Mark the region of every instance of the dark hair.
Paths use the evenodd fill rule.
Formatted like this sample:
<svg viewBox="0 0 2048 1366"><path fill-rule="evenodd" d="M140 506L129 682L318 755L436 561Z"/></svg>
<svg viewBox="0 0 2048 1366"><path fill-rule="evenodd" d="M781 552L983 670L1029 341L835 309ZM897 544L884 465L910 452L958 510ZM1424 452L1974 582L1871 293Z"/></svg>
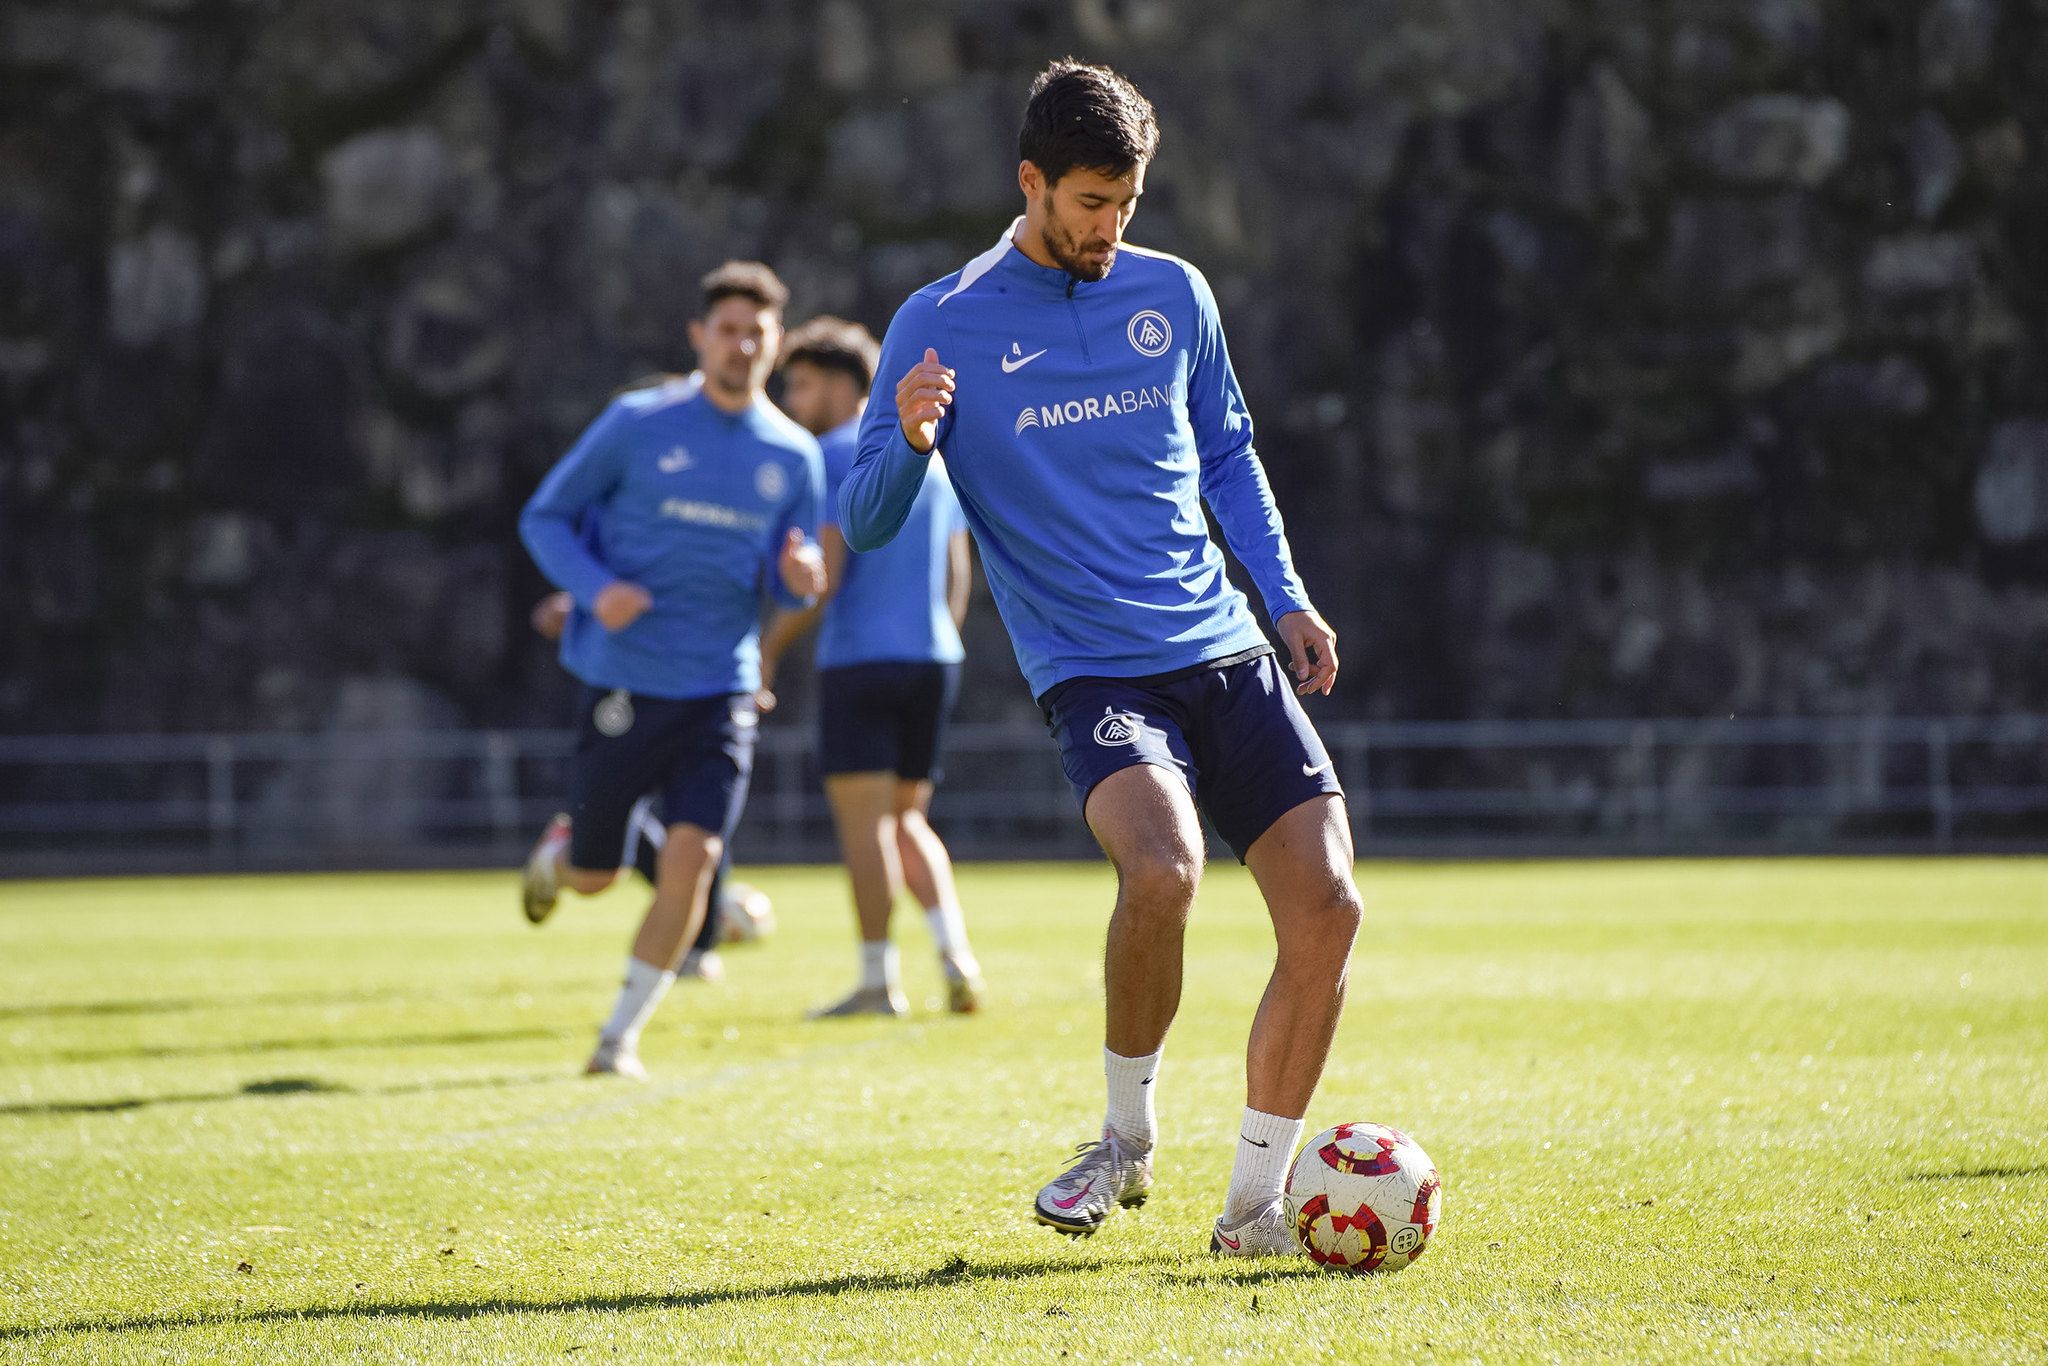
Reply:
<svg viewBox="0 0 2048 1366"><path fill-rule="evenodd" d="M1107 67L1088 65L1069 57L1052 62L1033 82L1019 133L1019 156L1039 167L1049 187L1075 167L1122 175L1154 158L1160 134L1151 104L1127 79Z"/></svg>
<svg viewBox="0 0 2048 1366"><path fill-rule="evenodd" d="M841 373L851 377L864 395L870 390L879 357L879 344L870 332L860 324L829 315L819 315L789 333L785 340L780 364L785 368L797 363L813 365L823 371Z"/></svg>
<svg viewBox="0 0 2048 1366"><path fill-rule="evenodd" d="M742 297L750 300L760 307L780 313L789 301L789 291L772 269L761 262L730 260L704 276L700 282L703 293L703 309L706 314L722 300L729 297Z"/></svg>

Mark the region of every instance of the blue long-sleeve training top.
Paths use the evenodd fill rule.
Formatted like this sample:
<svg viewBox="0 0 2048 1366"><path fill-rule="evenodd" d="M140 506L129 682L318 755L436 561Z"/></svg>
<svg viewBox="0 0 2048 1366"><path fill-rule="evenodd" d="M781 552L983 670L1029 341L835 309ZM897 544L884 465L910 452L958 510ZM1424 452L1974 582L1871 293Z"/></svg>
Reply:
<svg viewBox="0 0 2048 1366"><path fill-rule="evenodd" d="M1266 644L1242 594L1231 585L1200 506L1205 499L1274 618L1310 607L1252 439L1252 424L1229 360L1215 299L1200 272L1177 257L1124 245L1108 277L1087 283L1033 262L1013 245L1014 226L994 248L907 299L888 328L876 377L878 394L886 396L929 347L957 374L955 400L940 424L937 444L980 550L991 589L1033 695L1076 676L1142 677L1194 666ZM893 401L876 401L863 416L856 460L839 493L840 525L852 549L870 550L895 536L923 486L926 457L908 445Z"/></svg>
<svg viewBox="0 0 2048 1366"><path fill-rule="evenodd" d="M759 688L758 628L763 587L785 605L804 606L782 584L776 561L789 528L814 537L823 495L822 460L816 440L762 397L737 415L724 412L703 396L697 383L680 380L623 394L611 403L546 477L521 513L520 535L543 574L573 596L576 604L561 639L561 662L575 677L595 686L678 700ZM591 613L598 592L617 579L648 589L653 606L623 631L608 632Z"/></svg>
<svg viewBox="0 0 2048 1366"><path fill-rule="evenodd" d="M957 663L964 658L963 643L952 617L948 593L951 539L967 529L941 459L926 461L922 484L896 537L876 550L849 554L838 589L824 612L814 658L820 670L883 661ZM826 522L836 522L837 489L855 461L858 417L820 436L826 476Z"/></svg>

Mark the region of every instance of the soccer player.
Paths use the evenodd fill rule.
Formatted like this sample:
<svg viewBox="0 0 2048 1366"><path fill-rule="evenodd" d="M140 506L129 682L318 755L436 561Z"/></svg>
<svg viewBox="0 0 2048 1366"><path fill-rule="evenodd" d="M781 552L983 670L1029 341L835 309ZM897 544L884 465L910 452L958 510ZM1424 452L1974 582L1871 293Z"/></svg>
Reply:
<svg viewBox="0 0 2048 1366"><path fill-rule="evenodd" d="M865 327L836 318L820 316L790 334L783 356L784 407L819 438L826 466L827 509L820 535L828 577L825 600L807 611L779 613L763 640L763 685L771 694L782 653L822 615L817 651L821 768L854 898L860 945L860 980L852 994L813 1013L812 1018L907 1014L896 949L888 937L892 906L906 882L922 906L941 959L951 1011L968 1014L978 1008L983 989L978 963L968 941L947 849L926 819L936 782L943 731L957 692L963 650L959 632L971 586L968 535L941 461L928 461L904 526L893 541L870 554L849 555L830 509L837 486L852 464L857 427L871 387L878 346Z"/></svg>
<svg viewBox="0 0 2048 1366"><path fill-rule="evenodd" d="M773 930L772 902L756 887L730 878L731 860L729 849L714 873L703 923L678 968L678 980L719 981L723 976L723 963L716 947L722 942L739 942L763 938ZM637 805L628 827L627 844L621 855L620 867L635 869L651 889L658 880L659 852L666 839L666 826L654 812L651 798ZM534 607L529 618L534 631L549 642L558 642L576 605L571 594L558 591L543 597ZM522 897L523 909L534 924L544 923L554 908L555 902L538 903ZM555 819L568 825L568 813L560 813Z"/></svg>
<svg viewBox="0 0 2048 1366"><path fill-rule="evenodd" d="M1055 63L1034 81L1020 132L1022 215L990 250L909 298L888 329L877 374L894 385L894 403L869 406L839 508L847 544L868 552L893 536L917 500L931 453L941 448L1023 672L1041 705L1088 823L1119 876L1105 952L1107 1113L1104 1127L1036 1197L1035 1218L1069 1235L1091 1234L1119 1207L1140 1204L1153 1182L1154 1086L1181 989L1184 928L1204 862L1198 805L1254 876L1274 925L1278 957L1249 1036L1246 1101L1231 1181L1210 1245L1219 1254L1291 1252L1278 1196L1336 1027L1360 911L1347 813L1329 756L1295 694L1328 693L1339 671L1335 637L1303 590L1266 480L1208 283L1189 263L1123 242L1159 138L1152 107L1122 75L1069 60ZM1257 587L1289 659L1278 662L1207 532L1203 501Z"/></svg>
<svg viewBox="0 0 2048 1366"><path fill-rule="evenodd" d="M825 587L822 555L812 540L824 478L816 441L770 403L763 392L780 344L787 289L765 264L730 261L703 278L703 315L689 324L703 379L632 391L617 398L546 477L521 515L520 533L541 571L576 600L562 637L562 663L584 683L569 823L551 823L528 861L523 895L543 916L563 885L589 896L613 882L635 804L653 793L667 824L653 900L632 944L625 980L586 1071L644 1077L636 1044L705 912L709 885L745 799L757 726L758 632L762 584L786 606L805 606Z"/></svg>

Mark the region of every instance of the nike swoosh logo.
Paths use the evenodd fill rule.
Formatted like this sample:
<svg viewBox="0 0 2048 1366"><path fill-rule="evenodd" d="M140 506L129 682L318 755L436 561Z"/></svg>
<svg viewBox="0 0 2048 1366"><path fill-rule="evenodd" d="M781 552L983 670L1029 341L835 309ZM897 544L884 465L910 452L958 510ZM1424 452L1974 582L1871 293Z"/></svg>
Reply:
<svg viewBox="0 0 2048 1366"><path fill-rule="evenodd" d="M1234 1251L1241 1251L1241 1241L1218 1229L1216 1233L1217 1240Z"/></svg>
<svg viewBox="0 0 2048 1366"><path fill-rule="evenodd" d="M1053 1199L1054 1205L1062 1210L1071 1210L1087 1195L1092 1188L1092 1181L1082 1187L1072 1196L1064 1199L1058 1198Z"/></svg>
<svg viewBox="0 0 2048 1366"><path fill-rule="evenodd" d="M1271 1143L1264 1141L1252 1139L1247 1136L1241 1135L1241 1140L1261 1148L1269 1148Z"/></svg>
<svg viewBox="0 0 2048 1366"><path fill-rule="evenodd" d="M1312 776L1330 767L1330 761L1326 761L1322 764L1312 766L1304 763L1302 767L1302 771L1305 776Z"/></svg>
<svg viewBox="0 0 2048 1366"><path fill-rule="evenodd" d="M1155 1077L1148 1076L1139 1084L1144 1085L1151 1084Z"/></svg>
<svg viewBox="0 0 2048 1366"><path fill-rule="evenodd" d="M1040 351L1019 357L1003 357L1000 364L1005 374L1012 373L1030 363L1045 353L1043 347Z"/></svg>

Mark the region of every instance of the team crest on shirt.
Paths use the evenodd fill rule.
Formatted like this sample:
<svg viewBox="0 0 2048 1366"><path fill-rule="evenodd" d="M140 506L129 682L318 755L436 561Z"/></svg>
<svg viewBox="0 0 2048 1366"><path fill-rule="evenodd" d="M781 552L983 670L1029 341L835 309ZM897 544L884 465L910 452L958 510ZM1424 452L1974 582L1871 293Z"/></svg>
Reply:
<svg viewBox="0 0 2048 1366"><path fill-rule="evenodd" d="M755 476L755 486L758 494L764 499L772 502L781 499L787 490L787 477L780 465L771 461L758 465Z"/></svg>
<svg viewBox="0 0 2048 1366"><path fill-rule="evenodd" d="M1139 353L1148 357L1161 356L1172 344L1172 331L1168 319L1159 311L1147 309L1134 314L1127 325L1127 337L1131 344Z"/></svg>
<svg viewBox="0 0 2048 1366"><path fill-rule="evenodd" d="M1096 724L1093 734L1095 742L1106 747L1116 747L1130 744L1137 740L1146 728L1144 719L1136 713L1128 712L1119 713L1106 708L1104 717Z"/></svg>
<svg viewBox="0 0 2048 1366"><path fill-rule="evenodd" d="M593 713L593 723L598 732L604 736L614 738L624 735L633 727L635 717L630 695L626 689L618 689L608 694L598 702Z"/></svg>

